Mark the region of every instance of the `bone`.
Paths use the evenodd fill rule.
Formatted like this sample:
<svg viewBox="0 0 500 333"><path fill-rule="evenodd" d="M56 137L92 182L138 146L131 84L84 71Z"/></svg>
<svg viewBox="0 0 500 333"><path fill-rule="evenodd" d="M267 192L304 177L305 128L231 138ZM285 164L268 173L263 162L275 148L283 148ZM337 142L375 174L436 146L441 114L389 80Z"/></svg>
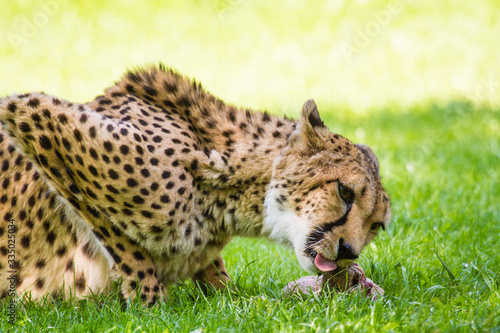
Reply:
<svg viewBox="0 0 500 333"><path fill-rule="evenodd" d="M332 271L323 273L323 275L317 276L306 276L287 284L283 290L284 295L292 295L303 294L308 295L312 293L319 294L336 291L341 292L364 292L367 298L375 299L380 296L384 296L384 290L377 285L370 279L366 277L363 270L359 265L354 263L346 268L338 268Z"/></svg>

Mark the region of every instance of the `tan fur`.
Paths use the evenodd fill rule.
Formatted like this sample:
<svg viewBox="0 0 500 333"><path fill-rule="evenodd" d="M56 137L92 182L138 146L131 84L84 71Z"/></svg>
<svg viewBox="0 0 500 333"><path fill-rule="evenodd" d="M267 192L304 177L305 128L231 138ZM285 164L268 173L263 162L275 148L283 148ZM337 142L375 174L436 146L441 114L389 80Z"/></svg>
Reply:
<svg viewBox="0 0 500 333"><path fill-rule="evenodd" d="M264 236L293 244L303 267L314 271L312 251L332 260L337 259L337 247L341 237L357 255L378 231L369 229L375 221L387 224L390 216L388 198L380 183L375 155L365 146L356 146L341 136L330 133L321 121L314 102L307 102L299 122L225 104L202 89L200 85L160 66L129 73L102 96L87 104L75 104L40 93L11 96L0 100L0 120L4 127L0 135L0 243L0 258L6 257L8 223L14 218L16 227L16 255L19 293L30 291L35 299L47 293L72 292L79 296L102 292L110 280L122 279L122 291L125 297L140 296L151 303L165 294L164 286L189 277L221 288L229 280L219 253L233 236ZM318 232L325 223L339 219L346 209L338 192L339 181L352 189L356 198L345 224L318 236ZM321 242L300 248L298 244L312 237L321 238ZM0 295L8 295L8 285L3 278L0 282ZM0 269L2 276L10 270L2 259ZM293 216L289 226L282 223L285 216ZM290 230L297 230L300 237L295 239Z"/></svg>

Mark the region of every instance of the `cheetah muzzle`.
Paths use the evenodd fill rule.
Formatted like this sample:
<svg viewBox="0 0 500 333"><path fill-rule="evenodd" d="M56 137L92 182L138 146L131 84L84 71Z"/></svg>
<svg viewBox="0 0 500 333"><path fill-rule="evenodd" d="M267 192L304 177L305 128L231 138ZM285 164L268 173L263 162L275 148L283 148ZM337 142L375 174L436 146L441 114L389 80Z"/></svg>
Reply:
<svg viewBox="0 0 500 333"><path fill-rule="evenodd" d="M29 293L35 299L47 294L82 296L107 292L110 281L120 281L120 290L125 298L139 298L151 304L166 296L165 286L188 278L214 288L222 288L229 280L220 252L233 236L266 237L292 246L301 266L312 273L329 272L351 265L363 249L390 220L389 197L380 183L378 158L369 147L351 142L340 135L331 133L321 119L314 101L306 101L299 120L293 120L226 104L205 91L198 83L160 65L128 73L117 83L91 102L84 104L73 103L41 93L8 96L0 100L0 120L3 125L0 134L0 276L15 271L18 295ZM15 260L9 260L9 224L15 224ZM1 297L9 296L9 282L4 278L0 282Z"/></svg>

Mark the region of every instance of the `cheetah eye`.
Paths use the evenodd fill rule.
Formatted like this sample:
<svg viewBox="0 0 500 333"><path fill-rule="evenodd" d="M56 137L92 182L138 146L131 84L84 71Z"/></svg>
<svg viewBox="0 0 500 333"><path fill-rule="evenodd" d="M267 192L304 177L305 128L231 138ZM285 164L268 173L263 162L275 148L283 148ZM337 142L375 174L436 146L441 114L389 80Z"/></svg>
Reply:
<svg viewBox="0 0 500 333"><path fill-rule="evenodd" d="M347 187L343 185L339 182L338 185L339 194L341 198L346 204L351 205L354 200L354 194L352 190Z"/></svg>
<svg viewBox="0 0 500 333"><path fill-rule="evenodd" d="M383 223L379 222L376 222L372 224L370 228L370 231L375 231L379 229L379 228L383 228L381 229L385 230L385 227Z"/></svg>

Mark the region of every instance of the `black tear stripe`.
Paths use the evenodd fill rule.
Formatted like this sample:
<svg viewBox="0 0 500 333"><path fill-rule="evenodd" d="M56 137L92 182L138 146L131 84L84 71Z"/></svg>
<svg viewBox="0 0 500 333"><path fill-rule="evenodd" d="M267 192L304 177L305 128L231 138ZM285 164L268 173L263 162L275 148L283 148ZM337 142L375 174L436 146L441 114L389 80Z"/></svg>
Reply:
<svg viewBox="0 0 500 333"><path fill-rule="evenodd" d="M348 215L351 210L352 206L352 204L349 204L346 212L341 218L334 222L330 222L325 224L323 228L323 233L329 232L330 231L335 227L344 225L347 221L347 219Z"/></svg>
<svg viewBox="0 0 500 333"><path fill-rule="evenodd" d="M326 223L320 230L314 230L308 235L306 243L305 252L309 254L314 258L317 254L311 247L318 242L323 238L325 233L332 231L334 227L340 226L344 225L347 221L348 215L352 208L352 204L349 204L346 212L342 217L337 220L333 222Z"/></svg>

